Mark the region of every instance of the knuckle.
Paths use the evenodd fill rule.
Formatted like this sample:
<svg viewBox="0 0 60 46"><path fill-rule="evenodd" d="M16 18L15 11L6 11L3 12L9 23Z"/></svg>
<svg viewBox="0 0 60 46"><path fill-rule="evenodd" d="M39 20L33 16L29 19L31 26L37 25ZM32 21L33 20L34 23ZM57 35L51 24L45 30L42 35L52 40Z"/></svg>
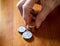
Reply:
<svg viewBox="0 0 60 46"><path fill-rule="evenodd" d="M21 2L19 1L16 6L19 7L21 4Z"/></svg>
<svg viewBox="0 0 60 46"><path fill-rule="evenodd" d="M20 0L17 4L17 5L15 6L20 7L24 4L25 0Z"/></svg>
<svg viewBox="0 0 60 46"><path fill-rule="evenodd" d="M24 10L28 8L26 7L28 6L24 5L22 7Z"/></svg>

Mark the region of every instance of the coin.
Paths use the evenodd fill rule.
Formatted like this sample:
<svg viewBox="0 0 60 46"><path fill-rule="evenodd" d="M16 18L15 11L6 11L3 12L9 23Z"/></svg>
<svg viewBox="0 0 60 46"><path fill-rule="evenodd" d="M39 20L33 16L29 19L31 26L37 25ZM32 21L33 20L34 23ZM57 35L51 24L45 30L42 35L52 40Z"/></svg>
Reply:
<svg viewBox="0 0 60 46"><path fill-rule="evenodd" d="M26 28L24 26L20 26L18 29L18 32L22 32L20 33L25 32Z"/></svg>
<svg viewBox="0 0 60 46"><path fill-rule="evenodd" d="M32 38L32 33L29 31L25 31L22 35L22 36L24 39L28 39Z"/></svg>

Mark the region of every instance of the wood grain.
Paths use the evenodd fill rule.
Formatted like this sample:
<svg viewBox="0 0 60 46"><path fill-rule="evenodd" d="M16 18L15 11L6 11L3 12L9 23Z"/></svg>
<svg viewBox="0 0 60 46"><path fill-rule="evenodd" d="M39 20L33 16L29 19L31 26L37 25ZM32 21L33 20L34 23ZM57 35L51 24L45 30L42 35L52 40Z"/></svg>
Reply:
<svg viewBox="0 0 60 46"><path fill-rule="evenodd" d="M17 7L16 6L16 5L18 1L19 0L1 0L1 8L0 13L1 11L0 16L0 46L60 46L60 6L54 9L56 10L52 11L53 12L49 14L46 19L42 24L39 29L40 30L36 30L34 33L33 31L33 38L29 40L24 40L21 35L21 33L20 35L17 31L17 29L20 25L24 25L24 21L23 18L22 18L20 13Z"/></svg>

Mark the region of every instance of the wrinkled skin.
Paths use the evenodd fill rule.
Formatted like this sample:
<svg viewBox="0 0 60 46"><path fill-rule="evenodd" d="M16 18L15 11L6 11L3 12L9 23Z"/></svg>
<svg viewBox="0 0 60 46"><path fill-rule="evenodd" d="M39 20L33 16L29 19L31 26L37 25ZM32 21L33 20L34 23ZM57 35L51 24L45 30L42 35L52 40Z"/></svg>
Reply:
<svg viewBox="0 0 60 46"><path fill-rule="evenodd" d="M39 12L36 18L34 25L38 28L39 28L41 24L45 19L49 13L53 10L54 10L54 8L58 6L59 4L60 6L60 0L40 0L40 2L43 8L41 12ZM25 20L26 24L29 24L27 25L32 24L31 19L33 18L31 13L30 12L33 6L37 1L38 3L38 0L20 0L17 4L17 6L22 15Z"/></svg>

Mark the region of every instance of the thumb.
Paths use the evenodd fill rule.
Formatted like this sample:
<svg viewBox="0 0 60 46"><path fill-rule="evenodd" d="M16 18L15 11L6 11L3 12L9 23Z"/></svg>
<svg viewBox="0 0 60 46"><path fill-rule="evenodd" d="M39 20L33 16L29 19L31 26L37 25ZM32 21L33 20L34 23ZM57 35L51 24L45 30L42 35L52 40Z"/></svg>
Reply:
<svg viewBox="0 0 60 46"><path fill-rule="evenodd" d="M39 28L41 24L45 19L50 12L51 12L50 8L46 8L48 7L45 8L38 14L35 22L36 24L36 28Z"/></svg>

